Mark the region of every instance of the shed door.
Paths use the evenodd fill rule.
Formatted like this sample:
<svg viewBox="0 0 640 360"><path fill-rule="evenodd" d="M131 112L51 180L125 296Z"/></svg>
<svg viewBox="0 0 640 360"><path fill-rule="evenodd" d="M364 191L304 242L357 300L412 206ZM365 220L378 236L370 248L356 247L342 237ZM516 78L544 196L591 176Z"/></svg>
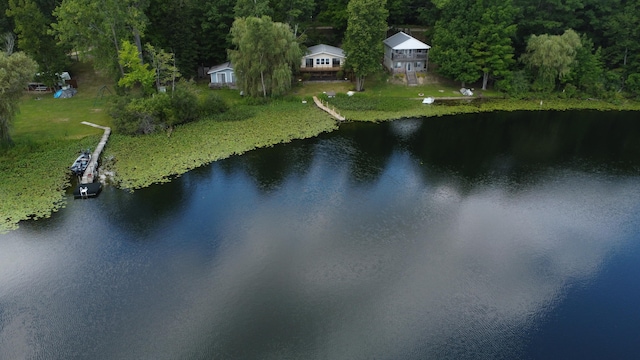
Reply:
<svg viewBox="0 0 640 360"><path fill-rule="evenodd" d="M218 83L222 83L222 84L226 83L226 74L224 73L219 73L218 76Z"/></svg>

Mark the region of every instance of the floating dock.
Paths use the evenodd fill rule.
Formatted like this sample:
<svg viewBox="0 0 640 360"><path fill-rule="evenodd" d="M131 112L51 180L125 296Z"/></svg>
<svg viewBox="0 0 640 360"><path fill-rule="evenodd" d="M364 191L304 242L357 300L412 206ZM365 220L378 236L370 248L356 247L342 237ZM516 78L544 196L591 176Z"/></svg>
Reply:
<svg viewBox="0 0 640 360"><path fill-rule="evenodd" d="M94 184L97 173L98 165L98 160L107 142L111 132L110 128L83 121L82 124L102 129L105 131L98 145L92 154L91 159L82 177L77 189L74 192L74 197L78 197L85 198L95 196L101 191L101 185L99 182Z"/></svg>

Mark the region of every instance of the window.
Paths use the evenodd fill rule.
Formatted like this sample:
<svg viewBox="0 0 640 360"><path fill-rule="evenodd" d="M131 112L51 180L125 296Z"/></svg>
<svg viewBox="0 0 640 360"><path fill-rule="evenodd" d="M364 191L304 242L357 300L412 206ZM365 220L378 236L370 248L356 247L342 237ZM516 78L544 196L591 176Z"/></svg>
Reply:
<svg viewBox="0 0 640 360"><path fill-rule="evenodd" d="M320 60L322 59L316 59L316 65L319 65L320 64Z"/></svg>

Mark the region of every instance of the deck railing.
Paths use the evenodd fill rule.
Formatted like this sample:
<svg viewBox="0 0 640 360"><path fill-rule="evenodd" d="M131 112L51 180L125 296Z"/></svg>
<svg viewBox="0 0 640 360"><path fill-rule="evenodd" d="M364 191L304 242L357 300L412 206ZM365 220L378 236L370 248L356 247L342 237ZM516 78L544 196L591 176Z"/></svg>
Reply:
<svg viewBox="0 0 640 360"><path fill-rule="evenodd" d="M391 59L394 60L423 60L427 59L427 55L426 53L410 54L400 54L392 53L392 55Z"/></svg>

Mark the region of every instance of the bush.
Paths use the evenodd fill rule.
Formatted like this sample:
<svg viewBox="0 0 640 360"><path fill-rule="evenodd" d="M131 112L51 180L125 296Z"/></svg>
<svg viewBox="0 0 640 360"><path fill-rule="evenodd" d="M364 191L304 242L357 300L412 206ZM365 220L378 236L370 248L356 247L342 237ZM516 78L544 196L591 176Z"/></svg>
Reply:
<svg viewBox="0 0 640 360"><path fill-rule="evenodd" d="M629 93L633 96L638 97L640 96L640 73L633 73L628 76L626 82L626 88Z"/></svg>
<svg viewBox="0 0 640 360"><path fill-rule="evenodd" d="M172 110L171 115L168 119L168 125L171 126L194 121L198 119L200 114L200 109L197 95L197 91L192 83L181 81L171 95L171 108Z"/></svg>
<svg viewBox="0 0 640 360"><path fill-rule="evenodd" d="M578 97L578 91L576 86L572 84L566 84L561 95L559 96L562 98L574 98Z"/></svg>
<svg viewBox="0 0 640 360"><path fill-rule="evenodd" d="M207 117L221 113L226 112L229 108L223 99L216 93L208 92L204 97L200 98L199 104L199 108L201 117Z"/></svg>
<svg viewBox="0 0 640 360"><path fill-rule="evenodd" d="M114 127L116 131L126 134L149 134L161 129L196 120L201 117L217 114L227 110L226 103L216 94L209 93L202 101L198 99L197 90L193 84L181 81L173 93L157 93L150 97L139 98L128 96L117 96L110 106L108 111L114 119Z"/></svg>

